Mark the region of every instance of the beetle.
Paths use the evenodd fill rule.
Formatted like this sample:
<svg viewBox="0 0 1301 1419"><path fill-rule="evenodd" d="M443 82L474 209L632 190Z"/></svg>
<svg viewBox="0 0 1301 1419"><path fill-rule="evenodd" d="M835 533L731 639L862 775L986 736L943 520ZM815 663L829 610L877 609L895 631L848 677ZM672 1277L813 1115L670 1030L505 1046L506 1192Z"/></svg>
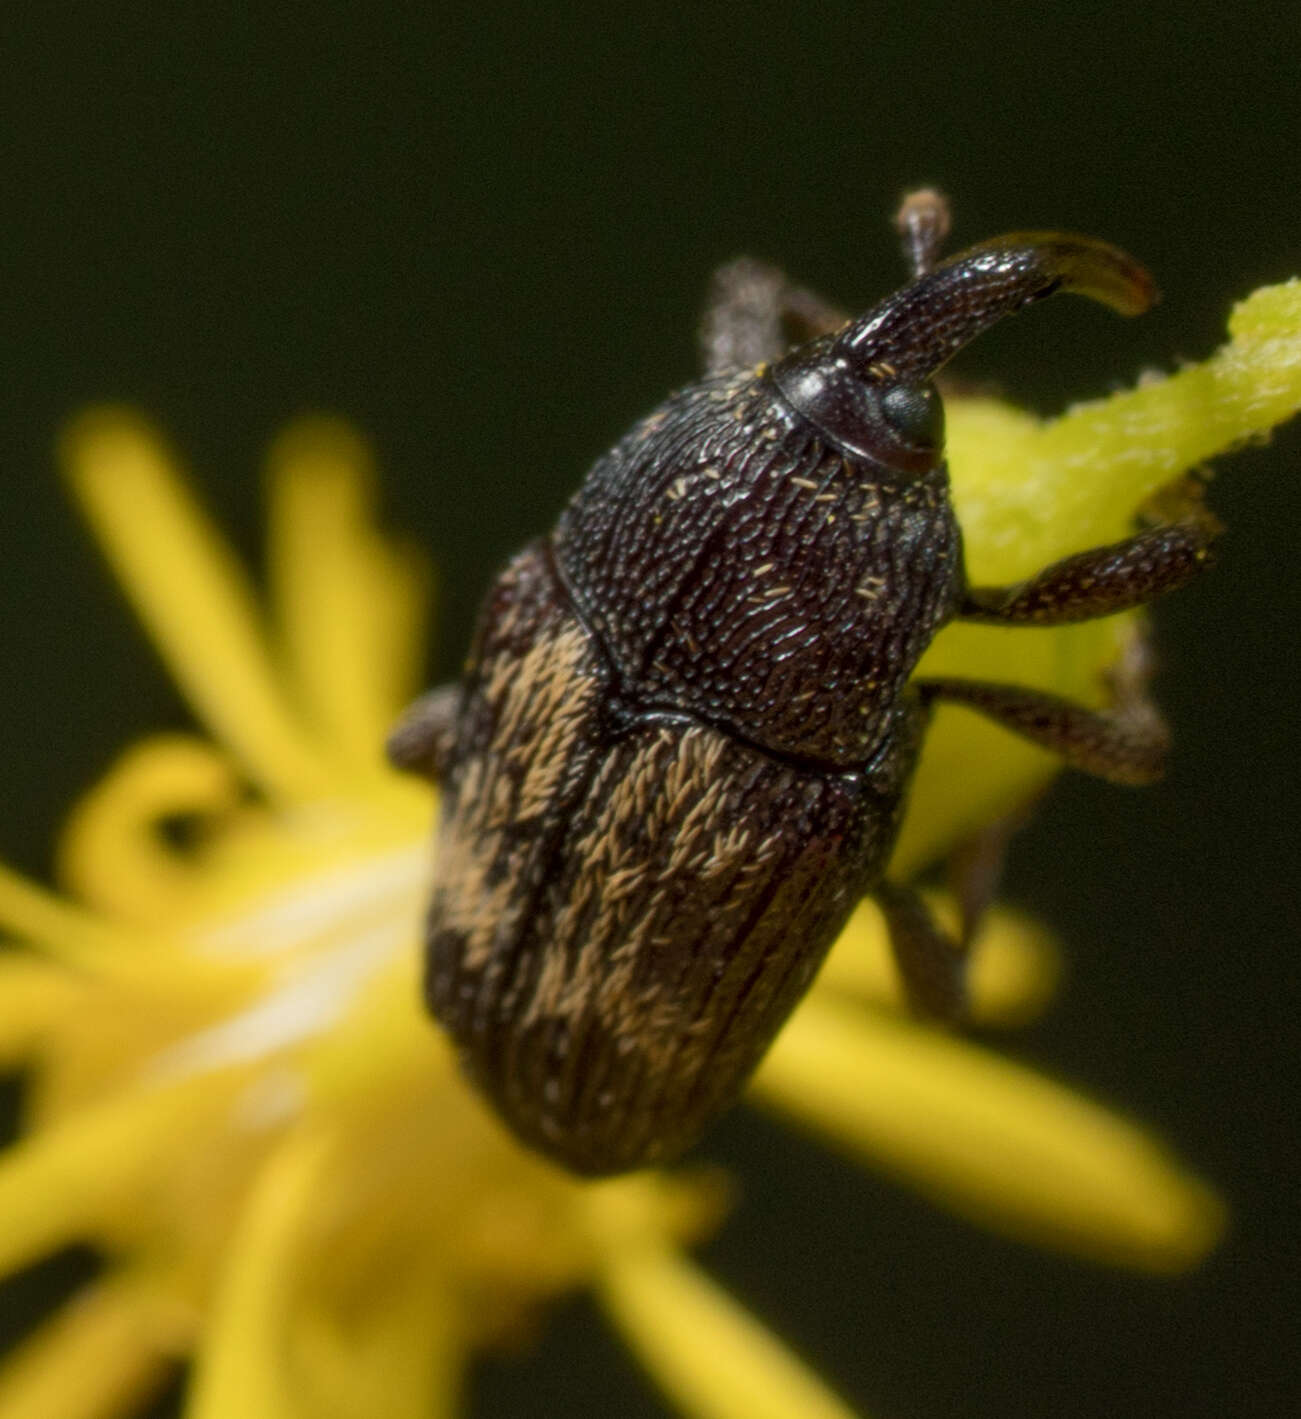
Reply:
<svg viewBox="0 0 1301 1419"><path fill-rule="evenodd" d="M966 939L984 898L974 887L961 940L940 932L915 893L885 875L927 721L936 702L961 702L1056 753L1069 764L1117 782L1144 783L1159 775L1167 736L1137 674L1117 681L1112 706L1096 712L1027 687L911 676L934 633L953 618L1017 625L1056 625L1129 610L1188 581L1208 559L1217 527L1190 494L1172 515L1122 541L1061 560L1016 587L968 587L944 458L944 409L933 377L962 346L999 319L1059 290L1079 292L1124 314L1142 313L1156 296L1149 273L1115 246L1057 232L1011 233L940 261L949 211L937 192L908 196L897 220L913 279L854 320L768 266L742 259L718 272L702 330L706 375L670 397L594 464L552 531L514 557L489 589L462 679L417 701L388 742L392 762L440 782L442 801L427 937L426 1002L456 1043L465 1069L520 1140L583 1175L612 1174L676 1158L734 1101L862 896L880 904L909 999L941 1017L960 1015Z"/></svg>

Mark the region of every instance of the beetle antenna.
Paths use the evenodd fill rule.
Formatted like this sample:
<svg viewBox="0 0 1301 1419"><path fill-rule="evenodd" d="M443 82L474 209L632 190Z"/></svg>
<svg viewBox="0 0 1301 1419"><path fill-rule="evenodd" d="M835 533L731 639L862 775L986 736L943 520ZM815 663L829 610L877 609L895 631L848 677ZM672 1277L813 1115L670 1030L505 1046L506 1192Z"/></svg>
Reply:
<svg viewBox="0 0 1301 1419"><path fill-rule="evenodd" d="M851 325L835 344L856 366L885 365L903 379L926 378L941 368L958 350L1002 318L1062 289L1084 295L1128 316L1145 312L1158 297L1154 281L1143 265L1115 246L1084 236L1054 232L1013 233L975 245L914 280Z"/></svg>
<svg viewBox="0 0 1301 1419"><path fill-rule="evenodd" d="M947 197L937 189L928 187L912 191L904 195L894 221L904 255L914 276L923 276L935 268L951 227L951 212Z"/></svg>

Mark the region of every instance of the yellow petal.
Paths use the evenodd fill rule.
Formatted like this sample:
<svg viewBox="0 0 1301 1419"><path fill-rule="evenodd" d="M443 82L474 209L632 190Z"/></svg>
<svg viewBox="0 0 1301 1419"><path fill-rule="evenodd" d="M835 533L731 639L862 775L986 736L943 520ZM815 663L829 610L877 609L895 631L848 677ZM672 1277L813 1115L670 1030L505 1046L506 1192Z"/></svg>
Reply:
<svg viewBox="0 0 1301 1419"><path fill-rule="evenodd" d="M191 498L157 435L140 419L124 410L94 410L73 424L62 441L61 454L70 482L119 580L192 706L260 786L276 796L297 797L315 795L328 785L327 773L281 690L262 628L254 595L238 563Z"/></svg>
<svg viewBox="0 0 1301 1419"><path fill-rule="evenodd" d="M297 1376L290 1370L287 1335L310 1234L308 1219L314 1219L313 1193L328 1186L324 1174L329 1159L330 1141L324 1132L303 1130L291 1137L264 1163L227 1250L223 1273L197 1358L185 1419L230 1419L234 1416L255 1415L260 1419L308 1419L307 1411L296 1401Z"/></svg>
<svg viewBox="0 0 1301 1419"><path fill-rule="evenodd" d="M852 1419L852 1411L758 1322L679 1253L654 1243L628 1240L612 1248L597 1285L600 1301L632 1350L674 1403L693 1419Z"/></svg>
<svg viewBox="0 0 1301 1419"><path fill-rule="evenodd" d="M142 1090L71 1116L38 1133L21 1138L0 1156L0 1273L21 1267L65 1244L131 1228L139 1219L139 1190L160 1156L174 1156L187 1136L203 1128L209 1117L199 1105L204 1083L189 1081L163 1089Z"/></svg>
<svg viewBox="0 0 1301 1419"><path fill-rule="evenodd" d="M132 974L138 943L131 935L111 929L100 920L29 881L0 862L0 925L33 948L63 963L105 974Z"/></svg>
<svg viewBox="0 0 1301 1419"><path fill-rule="evenodd" d="M452 1412L464 1357L453 1307L433 1259L405 1250L381 1267L372 1253L366 1257L372 1276L363 1296L348 1296L350 1278L331 1242L338 1203L330 1184L339 1163L340 1140L324 1128L305 1128L286 1140L263 1166L229 1246L212 1316L204 1337L186 1415L188 1419L227 1419L233 1415L257 1415L261 1419L422 1419Z"/></svg>
<svg viewBox="0 0 1301 1419"><path fill-rule="evenodd" d="M1167 1153L1133 1124L1044 1078L953 1037L885 1015L868 1014L826 997L811 997L792 1018L755 1078L755 1092L765 1102L913 1184L955 1210L1010 1235L1157 1272L1178 1271L1197 1262L1217 1240L1223 1227L1222 1205L1206 1185L1182 1171Z"/></svg>
<svg viewBox="0 0 1301 1419"><path fill-rule="evenodd" d="M304 1376L311 1376L299 1406L304 1419L349 1419L448 1419L457 1412L466 1355L458 1307L434 1259L423 1259L419 1265L411 1254L393 1258L383 1287L368 1294L348 1320L324 1312L320 1305L304 1305L296 1318L294 1350Z"/></svg>
<svg viewBox="0 0 1301 1419"><path fill-rule="evenodd" d="M0 1419L105 1419L130 1413L143 1404L167 1373L167 1359L156 1347L152 1298L135 1276L115 1276L87 1286L0 1363Z"/></svg>
<svg viewBox="0 0 1301 1419"><path fill-rule="evenodd" d="M35 1046L52 1028L85 1000L84 984L66 971L45 961L15 952L2 952L0 956L0 1069L10 1069L27 1058Z"/></svg>
<svg viewBox="0 0 1301 1419"><path fill-rule="evenodd" d="M302 419L277 440L270 455L270 570L287 659L304 704L332 751L351 769L372 773L382 767L382 743L409 690L411 663L420 645L426 584L419 561L384 542L373 528L374 472L369 452L351 427L331 418Z"/></svg>
<svg viewBox="0 0 1301 1419"><path fill-rule="evenodd" d="M162 822L173 814L218 819L232 813L242 798L241 786L229 762L201 740L181 735L160 735L133 746L75 807L64 828L58 860L59 875L75 893L98 911L128 922L152 924L168 919L195 886L197 859L170 848L160 832Z"/></svg>
<svg viewBox="0 0 1301 1419"><path fill-rule="evenodd" d="M0 862L0 926L40 955L100 981L126 986L172 1010L185 1001L213 1002L218 981L224 996L238 988L242 979L218 965L167 949L168 944L148 933L119 930L30 881Z"/></svg>
<svg viewBox="0 0 1301 1419"><path fill-rule="evenodd" d="M1062 971L1062 957L1055 938L1035 919L1009 908L991 908L973 946L968 982L973 1022L980 1025L1004 1027L1021 1026L1039 1016L1057 991Z"/></svg>
<svg viewBox="0 0 1301 1419"><path fill-rule="evenodd" d="M1038 1015L1051 997L1060 978L1061 958L1055 940L1039 922L1009 908L995 907L988 910L972 948L968 985L972 1020L975 1024L1005 1026L1022 1024ZM880 912L869 899L859 905L817 977L816 987L898 1011L904 1004L900 981ZM957 928L957 907L949 894L925 894L938 922L951 932Z"/></svg>
<svg viewBox="0 0 1301 1419"><path fill-rule="evenodd" d="M377 582L371 642L377 701L397 707L399 713L426 685L426 662L433 616L436 579L430 559L416 543L401 541L384 545L382 575ZM391 730L393 717L391 713L384 737Z"/></svg>

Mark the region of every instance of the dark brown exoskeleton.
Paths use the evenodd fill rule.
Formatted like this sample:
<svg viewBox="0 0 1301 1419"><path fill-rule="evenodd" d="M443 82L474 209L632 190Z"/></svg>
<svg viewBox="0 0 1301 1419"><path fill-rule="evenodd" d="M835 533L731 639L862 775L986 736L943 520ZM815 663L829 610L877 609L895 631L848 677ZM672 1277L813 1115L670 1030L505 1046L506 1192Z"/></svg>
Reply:
<svg viewBox="0 0 1301 1419"><path fill-rule="evenodd" d="M911 891L883 879L931 704L959 700L1103 778L1135 783L1157 776L1166 742L1160 720L1135 683L1104 713L1011 685L909 678L935 632L952 618L1045 626L1112 614L1186 582L1207 558L1215 524L1195 506L1126 540L1065 559L1013 588L968 588L943 455L943 408L931 378L963 345L1000 318L1058 290L1076 291L1132 315L1155 297L1148 273L1118 249L1078 235L1024 232L985 242L937 265L948 213L935 193L908 198L899 220L916 279L852 322L770 268L742 260L720 272L704 329L707 376L671 397L595 464L552 533L519 553L490 589L462 682L417 702L389 743L395 763L434 776L444 792L428 931L427 1004L455 1040L467 1071L522 1140L582 1174L613 1173L676 1157L735 1099L863 895L882 905L905 983L918 1005L952 1015L960 1009L964 942L945 939Z"/></svg>

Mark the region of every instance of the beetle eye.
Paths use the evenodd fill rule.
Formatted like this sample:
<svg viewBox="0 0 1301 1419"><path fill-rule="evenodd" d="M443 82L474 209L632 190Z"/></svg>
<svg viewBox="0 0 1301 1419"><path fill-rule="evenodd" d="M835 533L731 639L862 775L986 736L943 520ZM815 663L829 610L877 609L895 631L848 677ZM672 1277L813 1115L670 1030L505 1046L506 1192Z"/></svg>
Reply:
<svg viewBox="0 0 1301 1419"><path fill-rule="evenodd" d="M943 445L945 427L943 403L933 385L901 385L894 385L882 395L880 401L881 413L894 431L909 445L920 448L937 449Z"/></svg>

